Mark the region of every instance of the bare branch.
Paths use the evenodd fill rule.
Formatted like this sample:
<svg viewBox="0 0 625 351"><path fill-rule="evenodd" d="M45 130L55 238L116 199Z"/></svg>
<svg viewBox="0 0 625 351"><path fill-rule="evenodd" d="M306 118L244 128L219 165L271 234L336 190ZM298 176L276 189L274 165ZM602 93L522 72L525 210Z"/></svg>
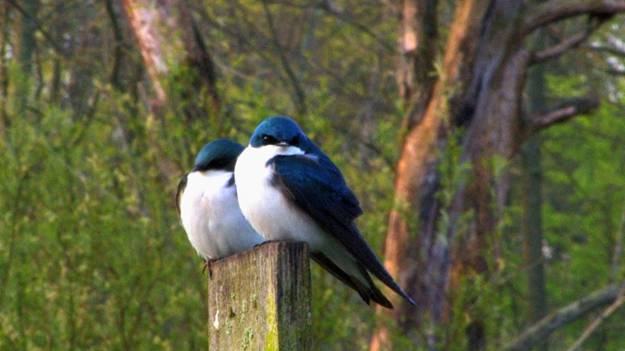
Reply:
<svg viewBox="0 0 625 351"><path fill-rule="evenodd" d="M590 21L586 28L582 31L562 40L558 43L552 46L536 52L532 53L530 60L530 65L532 64L541 63L551 59L557 58L567 51L577 47L581 44L596 30L605 22L603 21Z"/></svg>
<svg viewBox="0 0 625 351"><path fill-rule="evenodd" d="M606 19L617 13L625 11L625 0L551 0L534 7L523 23L520 31L521 35L526 35L538 28L556 22L581 15L588 14L601 19Z"/></svg>
<svg viewBox="0 0 625 351"><path fill-rule="evenodd" d="M387 42L389 41L382 38L371 30L368 25L363 24L356 21L335 5L332 1L328 0L324 0L319 2L319 8L343 22L361 31L366 35L374 39L374 41L378 44L388 52L394 52L394 47Z"/></svg>
<svg viewBox="0 0 625 351"><path fill-rule="evenodd" d="M590 32L586 30L576 34L564 39L557 44L540 51L532 53L530 60L530 65L544 62L551 59L557 58L565 52L580 45L584 41L588 38Z"/></svg>
<svg viewBox="0 0 625 351"><path fill-rule="evenodd" d="M595 309L615 301L619 295L621 288L619 285L613 284L592 293L563 307L547 316L535 324L526 329L523 333L508 344L502 348L506 351L521 351L528 350L547 338L553 332L567 324L576 320Z"/></svg>
<svg viewBox="0 0 625 351"><path fill-rule="evenodd" d="M602 322L615 312L621 306L625 303L625 285L623 285L620 290L618 296L613 303L609 306L595 319L586 327L581 335L573 344L567 351L579 351L582 345L594 332L600 326Z"/></svg>
<svg viewBox="0 0 625 351"><path fill-rule="evenodd" d="M15 8L21 15L29 19L35 25L37 29L50 45L53 50L63 58L65 59L68 57L68 53L64 50L62 46L58 44L51 34L47 31L45 29L39 20L26 11L20 4L13 0L7 0L8 4Z"/></svg>
<svg viewBox="0 0 625 351"><path fill-rule="evenodd" d="M567 99L551 110L529 118L529 127L530 133L552 126L552 125L564 122L578 115L588 113L595 109L599 106L599 100L595 97L583 97L577 98Z"/></svg>
<svg viewBox="0 0 625 351"><path fill-rule="evenodd" d="M623 58L625 58L625 50L617 48L612 46L596 45L592 45L588 47L589 49L596 52L607 53L607 54Z"/></svg>

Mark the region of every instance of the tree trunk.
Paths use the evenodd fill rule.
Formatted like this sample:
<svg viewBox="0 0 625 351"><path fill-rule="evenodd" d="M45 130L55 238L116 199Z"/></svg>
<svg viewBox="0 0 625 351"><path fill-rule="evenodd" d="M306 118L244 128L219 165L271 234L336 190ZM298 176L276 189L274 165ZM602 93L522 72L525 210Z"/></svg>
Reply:
<svg viewBox="0 0 625 351"><path fill-rule="evenodd" d="M200 118L207 115L214 116L218 113L220 105L216 87L216 76L214 66L185 1L181 0L123 0L123 5L127 14L132 29L135 35L156 96L154 103L158 106L163 106L170 101L184 104L185 115L190 118Z"/></svg>
<svg viewBox="0 0 625 351"><path fill-rule="evenodd" d="M542 175L540 141L540 135L536 134L528 138L521 150L522 180L523 225L524 239L525 265L528 269L528 321L533 324L543 318L547 313L547 305L543 255L542 250L543 235L542 230ZM534 113L545 110L546 106L545 97L545 91L544 66L540 65L536 67L530 72L528 80L528 90L529 104L528 109ZM536 39L536 50L544 50L543 38L540 33ZM546 351L548 347L546 342L540 345L540 350Z"/></svg>
<svg viewBox="0 0 625 351"><path fill-rule="evenodd" d="M478 36L480 15L486 11L487 0L469 0L461 3L456 9L445 51L442 76L438 77L421 116L407 119L414 121L414 125L410 128L403 144L401 154L396 167L394 206L390 213L384 253L386 267L417 301L418 308L416 310L396 297L392 297L392 301L396 308L389 312L405 332L421 322L425 313L430 313L436 319L441 319L443 307L436 299L436 293L446 285L438 276L421 274L428 263L428 256L437 256L439 263L447 264L449 257L440 247L436 247L435 219L440 212L440 204L436 201L435 196L439 183L437 171L437 154L447 142L449 118L449 87L462 84L464 78L469 70L468 62L474 55L476 47L474 38ZM381 323L374 332L371 342L371 351L388 349L390 341L388 323ZM418 239L413 233L419 233Z"/></svg>
<svg viewBox="0 0 625 351"><path fill-rule="evenodd" d="M30 95L30 84L33 67L33 60L36 44L36 20L39 8L39 0L27 0L22 5L23 12L18 16L19 40L16 52L16 56L19 64L21 77L16 83L17 110L20 115L24 115Z"/></svg>
<svg viewBox="0 0 625 351"><path fill-rule="evenodd" d="M9 43L10 6L8 2L5 2L0 5L0 18L2 18L0 30L0 136L3 136L8 125L8 113L7 108L9 83L8 70L8 63L6 57L6 50Z"/></svg>
<svg viewBox="0 0 625 351"><path fill-rule="evenodd" d="M405 113L403 131L411 127L422 114L431 95L434 84L436 80L434 63L436 58L438 30L437 11L438 0L428 0L424 1L414 0L402 0L401 5L401 22L399 30L399 38L398 42L399 54L396 72L396 77L399 93L404 105Z"/></svg>
<svg viewBox="0 0 625 351"><path fill-rule="evenodd" d="M546 315L547 311L546 291L543 256L542 251L542 229L541 210L542 206L541 189L541 168L540 137L536 135L529 138L523 148L522 154L523 182L523 210L524 214L523 223L525 260L525 267L527 267L528 291L528 321L532 323L537 321ZM546 342L539 349L547 350Z"/></svg>
<svg viewBox="0 0 625 351"><path fill-rule="evenodd" d="M114 41L113 62L111 63L110 80L111 85L116 89L122 91L124 90L121 74L122 66L123 65L126 48L123 32L119 22L119 18L116 7L113 0L106 0L106 10L111 26Z"/></svg>
<svg viewBox="0 0 625 351"><path fill-rule="evenodd" d="M90 97L94 95L94 86L92 77L94 73L92 68L88 65L74 64L66 67L69 77L66 88L67 102L71 108L75 120L80 120L86 117L90 108ZM89 30L90 23L96 18L97 14L96 10L93 6L86 5L82 10L82 14L79 18L75 19L75 33L71 35L71 47L70 51L75 53L79 50L86 50L95 47L98 39L93 31ZM69 28L69 24L61 23L61 29L67 25Z"/></svg>

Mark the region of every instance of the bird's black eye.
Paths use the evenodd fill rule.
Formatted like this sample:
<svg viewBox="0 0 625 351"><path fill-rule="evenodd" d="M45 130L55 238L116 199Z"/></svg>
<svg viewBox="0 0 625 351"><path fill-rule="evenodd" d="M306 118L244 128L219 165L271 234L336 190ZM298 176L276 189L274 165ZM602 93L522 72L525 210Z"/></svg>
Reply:
<svg viewBox="0 0 625 351"><path fill-rule="evenodd" d="M294 136L290 141L289 144L295 146L299 145L299 135Z"/></svg>
<svg viewBox="0 0 625 351"><path fill-rule="evenodd" d="M268 145L277 144L278 142L278 140L272 136L271 135L264 134L262 137L263 145Z"/></svg>

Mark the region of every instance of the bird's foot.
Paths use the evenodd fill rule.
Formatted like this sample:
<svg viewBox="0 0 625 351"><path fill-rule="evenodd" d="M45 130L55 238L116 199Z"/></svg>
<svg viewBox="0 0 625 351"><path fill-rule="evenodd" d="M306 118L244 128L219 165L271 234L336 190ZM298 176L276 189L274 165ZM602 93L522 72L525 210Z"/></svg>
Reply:
<svg viewBox="0 0 625 351"><path fill-rule="evenodd" d="M212 267L211 267L213 262L217 261L217 259L206 259L204 262L203 268L202 271L204 274L207 270L208 272L208 277L211 278L212 278Z"/></svg>
<svg viewBox="0 0 625 351"><path fill-rule="evenodd" d="M253 248L257 248L263 245L276 242L285 241L283 240L278 240L272 239L274 240L267 240L260 243L254 245Z"/></svg>

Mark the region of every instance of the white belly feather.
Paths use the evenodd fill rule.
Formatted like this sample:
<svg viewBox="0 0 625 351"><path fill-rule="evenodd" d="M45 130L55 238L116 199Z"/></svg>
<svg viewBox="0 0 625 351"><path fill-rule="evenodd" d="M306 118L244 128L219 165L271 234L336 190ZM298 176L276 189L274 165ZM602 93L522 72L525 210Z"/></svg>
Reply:
<svg viewBox="0 0 625 351"><path fill-rule="evenodd" d="M192 245L199 254L206 259L214 259L224 257L250 248L262 242L262 238L253 229L243 216L238 206L235 186L226 186L232 176L232 172L220 171L208 171L206 172L191 172L187 177L187 184L181 197L180 203L181 219L183 226Z"/></svg>
<svg viewBox="0 0 625 351"><path fill-rule="evenodd" d="M266 166L267 161L277 155L292 155L305 154L302 150L296 147L282 147L270 145L258 148L248 147L240 154L235 167L235 183L237 184L239 205L244 215L256 231L267 240L289 240L306 242L312 252L322 253L351 275L357 277L366 283L366 279L362 275L356 264L355 258L333 237L321 229L311 217L297 208L282 194L280 190L271 184L274 170Z"/></svg>

